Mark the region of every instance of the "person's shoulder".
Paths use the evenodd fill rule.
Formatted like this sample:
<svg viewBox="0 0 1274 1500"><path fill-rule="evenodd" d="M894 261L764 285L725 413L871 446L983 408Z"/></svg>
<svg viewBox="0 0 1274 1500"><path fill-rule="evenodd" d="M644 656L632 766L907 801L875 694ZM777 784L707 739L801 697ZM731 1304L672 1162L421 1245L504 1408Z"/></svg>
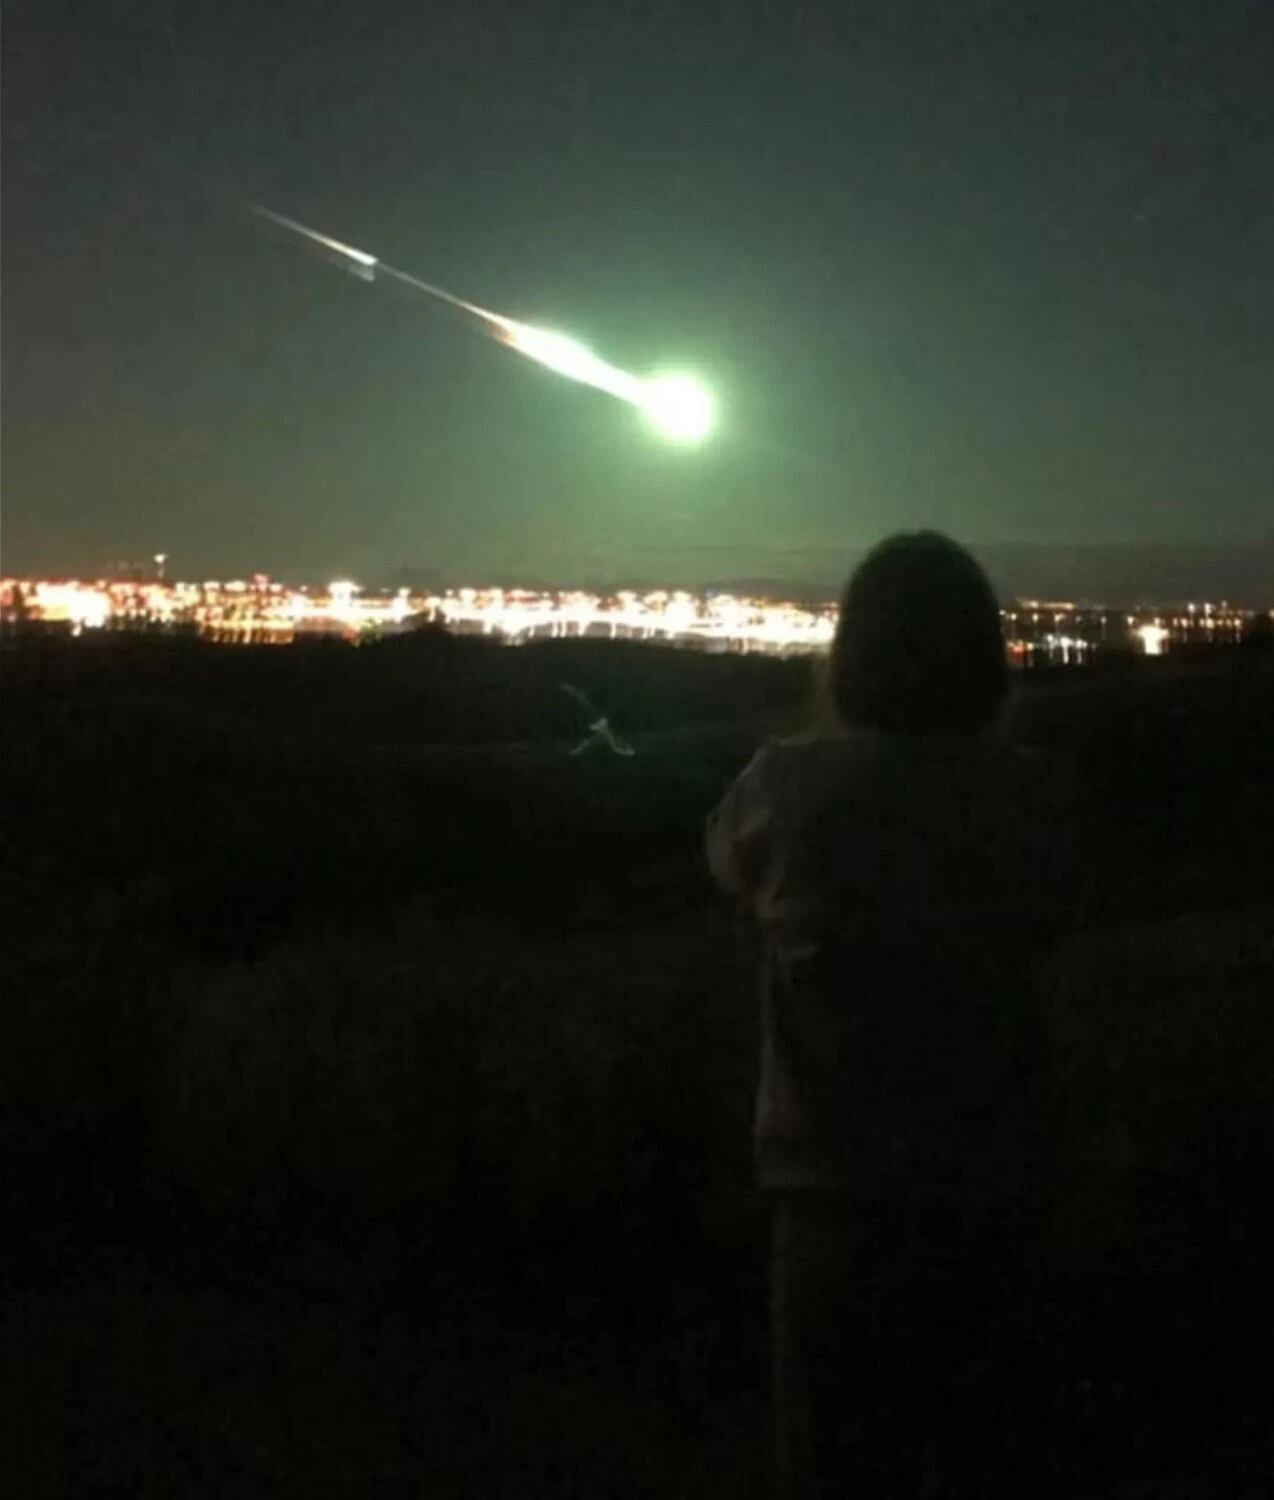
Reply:
<svg viewBox="0 0 1274 1500"><path fill-rule="evenodd" d="M748 768L747 777L754 795L761 797L782 817L791 819L839 794L858 780L860 775L873 761L874 737L862 731L813 728L767 740Z"/></svg>
<svg viewBox="0 0 1274 1500"><path fill-rule="evenodd" d="M876 751L877 735L853 728L830 728L812 727L772 739L766 744L764 770L770 778L802 780L826 775L841 776L855 765L868 762Z"/></svg>
<svg viewBox="0 0 1274 1500"><path fill-rule="evenodd" d="M871 731L849 726L836 726L824 727L816 725L773 739L767 743L776 758L788 764L798 764L822 760L850 760L861 756L872 746L878 743L880 737Z"/></svg>

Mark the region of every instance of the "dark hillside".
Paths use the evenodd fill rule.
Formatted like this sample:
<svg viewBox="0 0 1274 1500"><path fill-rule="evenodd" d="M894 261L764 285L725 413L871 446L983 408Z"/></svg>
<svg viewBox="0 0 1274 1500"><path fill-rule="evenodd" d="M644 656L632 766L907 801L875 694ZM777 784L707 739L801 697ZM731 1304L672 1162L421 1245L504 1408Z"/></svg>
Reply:
<svg viewBox="0 0 1274 1500"><path fill-rule="evenodd" d="M446 1494L482 1471L471 1412L486 1403L509 1451L547 1494L601 1487L606 1443L654 1456L613 1493L654 1493L712 1453L722 1494L748 1493L764 1374L762 1219L750 1188L748 1129L756 1043L750 944L709 888L698 851L703 816L763 735L798 723L810 695L808 666L596 642L516 649L430 636L363 649L220 651L185 642L41 643L3 658L3 1204L24 1313L6 1328L6 1354L61 1396L24 1410L46 1453L99 1454L107 1484L136 1489L148 1462L203 1465L210 1495L236 1464L249 1494L298 1475L319 1492L378 1451L419 1483L430 1460L410 1431L420 1409ZM1268 1459L1239 1361L1259 1358L1270 1244L1256 1210L1274 1173L1267 1079L1274 1074L1274 679L1268 659L1239 655L1082 675L1038 672L1020 682L1013 728L1078 775L1103 836L1082 899L1101 923L1050 969L1065 1117L1047 1293L1019 1317L1047 1361L1014 1367L1019 1442L1071 1464L1076 1486L1128 1476L1239 1474ZM576 683L635 745L636 755L570 754L587 727L560 681ZM215 1352L222 1429L209 1430L174 1328ZM71 1417L75 1328L93 1331L106 1385ZM274 1348L280 1381L259 1409L250 1401L252 1328ZM346 1377L311 1367L303 1350L357 1341ZM151 1305L168 1309L133 1363L109 1328L145 1326ZM496 1368L525 1371L492 1408ZM554 1428L558 1401L575 1401L578 1416Z"/></svg>

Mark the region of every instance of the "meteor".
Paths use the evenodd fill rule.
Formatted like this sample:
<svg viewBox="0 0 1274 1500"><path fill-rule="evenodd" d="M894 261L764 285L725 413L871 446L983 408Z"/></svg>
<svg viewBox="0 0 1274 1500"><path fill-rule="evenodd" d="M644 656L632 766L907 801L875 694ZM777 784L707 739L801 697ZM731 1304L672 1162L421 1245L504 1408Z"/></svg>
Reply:
<svg viewBox="0 0 1274 1500"><path fill-rule="evenodd" d="M368 252L352 247L264 207L252 206L258 216L313 243L334 263L369 284L384 278L441 301L477 320L489 336L560 375L606 393L637 408L665 438L691 444L706 437L715 423L715 402L710 392L695 377L682 373L666 373L643 377L609 364L583 345L564 335L523 323L466 300L388 264Z"/></svg>

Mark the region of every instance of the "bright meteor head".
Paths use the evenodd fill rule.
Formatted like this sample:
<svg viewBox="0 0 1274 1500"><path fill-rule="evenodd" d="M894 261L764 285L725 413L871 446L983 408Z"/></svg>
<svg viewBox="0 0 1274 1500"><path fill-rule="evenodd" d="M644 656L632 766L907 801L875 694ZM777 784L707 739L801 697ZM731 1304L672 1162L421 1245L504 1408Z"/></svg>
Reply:
<svg viewBox="0 0 1274 1500"><path fill-rule="evenodd" d="M563 335L499 317L499 336L503 342L555 372L618 397L642 410L651 424L665 437L679 443L695 444L708 435L715 423L715 403L710 392L694 377L684 374L658 375L644 379L609 364L583 345Z"/></svg>
<svg viewBox="0 0 1274 1500"><path fill-rule="evenodd" d="M663 435L676 442L697 443L708 435L715 423L715 402L710 392L695 377L674 374L650 378L646 383L640 404L651 422Z"/></svg>

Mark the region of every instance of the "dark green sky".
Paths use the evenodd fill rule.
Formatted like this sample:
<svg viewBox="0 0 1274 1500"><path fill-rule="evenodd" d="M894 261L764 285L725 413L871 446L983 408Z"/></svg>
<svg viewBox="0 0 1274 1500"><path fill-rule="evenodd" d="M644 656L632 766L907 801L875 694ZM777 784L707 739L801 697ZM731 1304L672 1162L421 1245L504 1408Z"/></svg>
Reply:
<svg viewBox="0 0 1274 1500"><path fill-rule="evenodd" d="M262 569L293 578L351 572L370 584L404 567L505 575L835 573L839 557L897 525L934 524L978 543L1217 542L1239 554L1274 529L1274 125L1271 10L1230 0L1047 4L657 3L457 4L67 3L15 0L5 32L3 515L6 570L82 570L166 549L181 576ZM695 452L664 445L626 408L506 353L445 313L361 284L264 233L236 204L257 199L505 313L565 329L626 368L689 363L718 390L723 420L713 441Z"/></svg>

